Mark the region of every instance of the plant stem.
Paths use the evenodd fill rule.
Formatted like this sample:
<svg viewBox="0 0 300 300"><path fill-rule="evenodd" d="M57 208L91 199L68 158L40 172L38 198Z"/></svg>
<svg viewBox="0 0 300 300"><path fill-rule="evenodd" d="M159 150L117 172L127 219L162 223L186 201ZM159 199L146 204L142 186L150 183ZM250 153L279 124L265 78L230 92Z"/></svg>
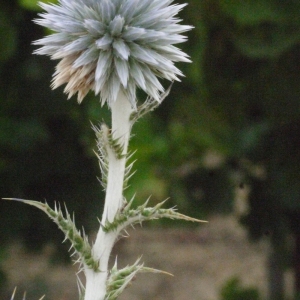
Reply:
<svg viewBox="0 0 300 300"><path fill-rule="evenodd" d="M118 141L119 144L123 146L122 158L118 157L114 151L107 151L108 157L108 163L109 167L108 172L106 193L104 209L101 224L104 225L107 221L112 222L114 219L116 214L123 207L123 187L126 163L126 157L131 128L130 116L133 110L129 101L126 97L124 93L120 90L117 100L111 104L112 120L112 133L113 139ZM85 268L86 282L85 300L104 300L106 292L106 283L108 272L108 262L111 251L117 237L117 232L111 232L105 233L100 225L100 227L93 249L93 256L100 261L99 266L100 272L94 272L93 270Z"/></svg>
<svg viewBox="0 0 300 300"><path fill-rule="evenodd" d="M115 154L110 151L108 154L109 162L108 180L107 185L105 203L104 210L102 218L102 222L104 225L106 221L112 222L118 210L122 207L123 203L123 188L126 158L128 144L130 136L131 124L130 120L130 116L133 111L129 101L126 97L123 92L120 91L116 102L112 103L111 107L112 115L112 130L113 138L119 142L123 147L123 158L117 158Z"/></svg>

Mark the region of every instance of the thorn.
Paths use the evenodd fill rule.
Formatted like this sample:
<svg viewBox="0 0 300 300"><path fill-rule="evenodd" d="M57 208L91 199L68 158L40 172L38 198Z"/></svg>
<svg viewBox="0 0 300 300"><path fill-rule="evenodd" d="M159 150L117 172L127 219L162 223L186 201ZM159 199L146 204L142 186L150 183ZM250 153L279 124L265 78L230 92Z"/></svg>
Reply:
<svg viewBox="0 0 300 300"><path fill-rule="evenodd" d="M129 233L124 229L124 231L127 236L124 237L130 237Z"/></svg>
<svg viewBox="0 0 300 300"><path fill-rule="evenodd" d="M129 175L125 174L127 175L125 175L126 177L125 181L128 182L131 178L134 174L135 176L135 173L138 171L136 170ZM130 169L128 173L131 171Z"/></svg>
<svg viewBox="0 0 300 300"><path fill-rule="evenodd" d="M136 193L135 193L128 203L126 205L123 210L126 211L128 211L131 207L136 195Z"/></svg>
<svg viewBox="0 0 300 300"><path fill-rule="evenodd" d="M17 287L15 287L12 295L11 300L13 300L17 289ZM5 198L1 198L7 200L12 200L7 198L8 199Z"/></svg>
<svg viewBox="0 0 300 300"><path fill-rule="evenodd" d="M153 207L153 211L154 209L155 211L161 208L166 201L168 201L169 198L167 198L167 199L159 203Z"/></svg>
<svg viewBox="0 0 300 300"><path fill-rule="evenodd" d="M116 255L114 266L113 267L117 269L117 259L118 257Z"/></svg>
<svg viewBox="0 0 300 300"><path fill-rule="evenodd" d="M128 161L129 160L136 154L137 150L135 150L129 153L127 153L127 155L126 160ZM136 162L136 161L137 160L133 161Z"/></svg>
<svg viewBox="0 0 300 300"><path fill-rule="evenodd" d="M175 276L171 273L164 271L156 269L146 267L142 267L141 270L141 272L145 272L158 273L168 275L173 277Z"/></svg>
<svg viewBox="0 0 300 300"><path fill-rule="evenodd" d="M26 200L18 198L3 198L1 199L6 200L15 201L22 202L26 201Z"/></svg>
<svg viewBox="0 0 300 300"><path fill-rule="evenodd" d="M139 208L141 211L145 209L147 206L151 197L150 195L147 200L146 200L144 204L142 204Z"/></svg>

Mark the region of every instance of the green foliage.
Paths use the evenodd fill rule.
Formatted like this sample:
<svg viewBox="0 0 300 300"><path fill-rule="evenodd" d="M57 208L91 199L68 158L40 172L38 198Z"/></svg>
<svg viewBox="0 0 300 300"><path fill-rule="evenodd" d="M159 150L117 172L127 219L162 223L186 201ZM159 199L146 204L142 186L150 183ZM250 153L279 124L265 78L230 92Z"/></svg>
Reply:
<svg viewBox="0 0 300 300"><path fill-rule="evenodd" d="M257 300L261 299L257 290L258 289L247 287L249 288L245 288L241 286L238 278L234 278L230 280L222 287L221 292L221 300Z"/></svg>

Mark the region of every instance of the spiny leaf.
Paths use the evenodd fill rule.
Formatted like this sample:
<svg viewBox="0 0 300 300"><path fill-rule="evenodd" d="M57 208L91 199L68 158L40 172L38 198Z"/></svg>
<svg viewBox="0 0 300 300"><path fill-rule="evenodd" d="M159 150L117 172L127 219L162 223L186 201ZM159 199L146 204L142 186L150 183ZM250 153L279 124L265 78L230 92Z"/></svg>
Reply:
<svg viewBox="0 0 300 300"><path fill-rule="evenodd" d="M120 143L121 138L115 138L113 137L113 133L104 122L98 127L92 125L92 127L96 134L97 140L97 145L100 155L108 160L109 151L110 153L112 151L117 158L120 159L124 158L123 152L124 148L121 142Z"/></svg>
<svg viewBox="0 0 300 300"><path fill-rule="evenodd" d="M202 223L207 221L195 219L182 214L178 213L175 208L165 209L161 208L166 201L166 200L160 203L153 207L146 207L149 200L149 197L144 204L140 206L135 209L130 209L133 201L133 197L130 202L121 210L117 213L113 222L108 222L102 227L105 232L115 231L119 232L123 230L130 225L132 225L146 221L156 219L164 218L186 220L186 221L197 222Z"/></svg>
<svg viewBox="0 0 300 300"><path fill-rule="evenodd" d="M168 275L173 276L173 275L167 272L151 268L146 267L145 268L143 264L139 264L140 260L140 257L134 264L118 270L117 267L117 262L115 262L115 264L111 270L110 275L107 281L107 285L106 294L105 300L113 300L117 298L122 292L130 283L137 273L142 272L146 272L159 273Z"/></svg>
<svg viewBox="0 0 300 300"><path fill-rule="evenodd" d="M108 142L106 137L109 133L109 129L104 123L99 126L99 127L92 125L92 127L96 135L97 139L97 144L98 152L95 152L97 157L99 161L99 165L101 172L101 173L102 178L101 183L105 190L107 185L108 170L109 166L109 162L107 148L107 144Z"/></svg>
<svg viewBox="0 0 300 300"><path fill-rule="evenodd" d="M120 143L120 139L114 139L113 135L107 125L103 123L99 127L92 125L92 127L96 134L97 140L97 144L98 152L95 152L98 159L101 172L101 178L100 183L106 190L109 167L109 155L113 155L115 158L120 159L126 157L126 164L130 160L135 153L135 151L127 154L128 155L123 154L124 149L122 144ZM125 172L124 178L123 189L126 189L129 179L133 176L135 172L131 172L133 165L135 161L133 161L126 167Z"/></svg>
<svg viewBox="0 0 300 300"><path fill-rule="evenodd" d="M65 206L66 214L66 219L63 215L61 208L56 206L54 210L51 209L47 203L42 203L37 201L20 199L16 198L2 198L5 200L10 200L17 201L34 206L39 209L45 212L58 226L65 234L65 239L68 239L71 243L71 248L74 248L75 252L79 257L79 261L95 271L99 271L99 262L93 259L92 251L85 234L81 235L80 231L77 230L74 220L71 219L70 215Z"/></svg>

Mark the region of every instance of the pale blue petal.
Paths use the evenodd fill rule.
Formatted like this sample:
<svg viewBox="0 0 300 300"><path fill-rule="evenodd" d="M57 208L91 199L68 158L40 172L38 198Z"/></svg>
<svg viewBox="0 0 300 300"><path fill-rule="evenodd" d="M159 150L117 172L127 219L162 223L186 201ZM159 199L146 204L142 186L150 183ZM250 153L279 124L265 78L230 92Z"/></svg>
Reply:
<svg viewBox="0 0 300 300"><path fill-rule="evenodd" d="M130 42L131 41L133 41L137 39L141 36L145 34L146 30L143 28L134 27L128 26L124 31L121 36L123 39Z"/></svg>
<svg viewBox="0 0 300 300"><path fill-rule="evenodd" d="M102 23L96 20L89 19L84 21L84 25L85 27L91 35L96 36L100 36L105 34L106 30L106 26Z"/></svg>
<svg viewBox="0 0 300 300"><path fill-rule="evenodd" d="M156 10L160 9L167 6L171 4L174 0L153 0L153 1L151 5L151 9Z"/></svg>
<svg viewBox="0 0 300 300"><path fill-rule="evenodd" d="M111 36L113 36L118 37L121 33L125 22L124 18L118 15L111 21L108 27L108 28L110 31Z"/></svg>
<svg viewBox="0 0 300 300"><path fill-rule="evenodd" d="M128 1L123 1L121 8L121 12L120 12L125 19L127 23L128 24L129 24L135 12L135 9L139 1L140 0L126 0Z"/></svg>
<svg viewBox="0 0 300 300"><path fill-rule="evenodd" d="M98 48L104 50L109 50L111 47L112 41L113 43L113 39L109 34L105 34L102 38L99 39L95 42Z"/></svg>
<svg viewBox="0 0 300 300"><path fill-rule="evenodd" d="M184 25L174 24L170 24L170 25L164 28L163 31L165 33L174 34L178 33L182 33L190 30L194 28L194 26Z"/></svg>
<svg viewBox="0 0 300 300"><path fill-rule="evenodd" d="M179 10L181 10L184 5L185 7L184 3L183 5L179 5L169 6L162 9L157 10L148 14L144 14L136 17L134 21L135 26L139 26L141 27L148 28L155 24L159 21L162 20L166 20L170 19L173 15L177 14Z"/></svg>
<svg viewBox="0 0 300 300"><path fill-rule="evenodd" d="M153 69L152 71L147 65L142 65L141 63L141 69L146 80L146 85L149 84L150 84L156 88L157 90L162 91L164 90L163 86L161 84L153 73Z"/></svg>
<svg viewBox="0 0 300 300"><path fill-rule="evenodd" d="M63 46L70 41L70 37L68 34L64 33L55 33L46 37L33 42L34 45L41 45L58 46Z"/></svg>
<svg viewBox="0 0 300 300"><path fill-rule="evenodd" d="M38 49L33 52L34 54L43 55L49 55L49 56L54 54L55 53L60 50L60 47L58 46L44 46Z"/></svg>
<svg viewBox="0 0 300 300"><path fill-rule="evenodd" d="M100 80L105 74L110 73L107 71L111 68L113 60L113 56L112 56L111 52L107 51L101 51L98 59L95 74L95 78L96 82Z"/></svg>
<svg viewBox="0 0 300 300"><path fill-rule="evenodd" d="M122 58L124 60L128 60L128 58L130 54L130 50L128 46L127 46L123 40L119 39L115 39L113 43L113 46L116 56Z"/></svg>
<svg viewBox="0 0 300 300"><path fill-rule="evenodd" d="M158 40L152 42L154 47L158 45L163 46L175 44L181 43L186 41L187 39L187 37L182 35L175 34L173 35L166 35L162 38Z"/></svg>
<svg viewBox="0 0 300 300"><path fill-rule="evenodd" d="M115 57L114 62L114 66L115 64L116 71L121 83L125 89L127 86L128 79L129 75L129 69L128 62L122 59Z"/></svg>
<svg viewBox="0 0 300 300"><path fill-rule="evenodd" d="M84 35L73 41L65 45L62 50L64 51L66 55L82 51L88 48L92 43L92 37L88 35Z"/></svg>
<svg viewBox="0 0 300 300"><path fill-rule="evenodd" d="M173 72L177 74L178 70L174 65L172 61L170 60L169 60L162 55L157 53L158 52L149 49L148 52L158 63L156 67L156 69L160 71L167 70L171 72Z"/></svg>
<svg viewBox="0 0 300 300"><path fill-rule="evenodd" d="M144 0L142 1L138 1L136 7L135 5L134 12L132 22L133 24L134 22L134 18L137 17L142 14L145 14L151 5L153 1L154 0Z"/></svg>
<svg viewBox="0 0 300 300"><path fill-rule="evenodd" d="M138 37L136 39L137 42L140 43L146 44L150 44L155 41L159 41L165 37L167 35L163 32L154 30L145 30L143 34L142 34Z"/></svg>
<svg viewBox="0 0 300 300"><path fill-rule="evenodd" d="M144 48L134 43L132 43L130 44L131 56L142 62L144 62L155 66L157 65L157 61L150 55L148 53L148 49L146 48Z"/></svg>
<svg viewBox="0 0 300 300"><path fill-rule="evenodd" d="M82 53L75 61L73 65L74 68L77 68L84 65L89 64L89 63L97 60L99 55L99 50L95 47L91 47Z"/></svg>
<svg viewBox="0 0 300 300"><path fill-rule="evenodd" d="M112 20L115 15L115 10L116 8L114 4L109 0L101 0L100 3L101 11L101 15L103 22L107 24Z"/></svg>
<svg viewBox="0 0 300 300"><path fill-rule="evenodd" d="M117 98L120 88L121 82L120 84L120 80L117 74L114 73L116 72L113 72L109 82L109 89L110 101L115 102Z"/></svg>
<svg viewBox="0 0 300 300"><path fill-rule="evenodd" d="M145 79L142 71L141 68L138 63L134 60L130 60L130 76L134 79L138 86L144 90L146 90L146 88Z"/></svg>
<svg viewBox="0 0 300 300"><path fill-rule="evenodd" d="M178 48L174 46L170 45L166 46L155 46L155 50L157 50L157 52L162 54L166 58L176 62L182 61L183 62L191 62L191 60L187 58L189 57L189 56Z"/></svg>

